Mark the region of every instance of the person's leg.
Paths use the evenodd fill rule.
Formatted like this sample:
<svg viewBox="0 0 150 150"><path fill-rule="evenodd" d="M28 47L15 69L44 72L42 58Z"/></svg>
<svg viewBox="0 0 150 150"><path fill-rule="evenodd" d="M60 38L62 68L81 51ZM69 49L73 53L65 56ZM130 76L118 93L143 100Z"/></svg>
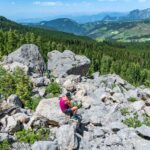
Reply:
<svg viewBox="0 0 150 150"><path fill-rule="evenodd" d="M64 111L65 114L71 117L73 116L73 112L71 108L67 109Z"/></svg>
<svg viewBox="0 0 150 150"><path fill-rule="evenodd" d="M71 108L71 109L73 113L73 115L76 114L76 113L78 109L78 107L76 106L74 107Z"/></svg>

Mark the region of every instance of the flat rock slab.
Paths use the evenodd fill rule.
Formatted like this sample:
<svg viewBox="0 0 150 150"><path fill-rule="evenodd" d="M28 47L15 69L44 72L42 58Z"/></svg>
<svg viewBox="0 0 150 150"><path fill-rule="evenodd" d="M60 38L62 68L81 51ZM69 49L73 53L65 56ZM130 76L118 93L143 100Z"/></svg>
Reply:
<svg viewBox="0 0 150 150"><path fill-rule="evenodd" d="M150 139L150 127L144 125L136 129L137 133L143 137Z"/></svg>
<svg viewBox="0 0 150 150"><path fill-rule="evenodd" d="M66 115L62 113L62 112L59 106L59 98L53 98L49 99L45 99L41 100L36 110L36 114L44 117L50 120L52 124L53 125L62 124L66 119Z"/></svg>

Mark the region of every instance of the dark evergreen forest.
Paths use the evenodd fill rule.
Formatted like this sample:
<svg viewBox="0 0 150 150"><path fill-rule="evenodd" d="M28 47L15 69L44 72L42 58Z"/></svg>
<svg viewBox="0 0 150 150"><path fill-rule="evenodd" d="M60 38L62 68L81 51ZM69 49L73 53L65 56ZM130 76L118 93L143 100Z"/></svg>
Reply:
<svg viewBox="0 0 150 150"><path fill-rule="evenodd" d="M0 20L0 56L1 60L5 55L7 55L18 48L23 44L29 43L33 43L37 45L40 49L43 56L46 61L47 57L47 54L49 51L56 50L62 51L66 49L71 50L77 54L81 54L85 55L91 59L91 66L89 74L98 71L102 74L115 73L119 75L124 79L137 86L140 85L150 86L150 42L137 43L133 42L134 43L120 43L108 41L101 42L97 42L87 37L78 36L61 32L45 29L36 28L20 25L16 23L9 21L5 18L1 17Z"/></svg>

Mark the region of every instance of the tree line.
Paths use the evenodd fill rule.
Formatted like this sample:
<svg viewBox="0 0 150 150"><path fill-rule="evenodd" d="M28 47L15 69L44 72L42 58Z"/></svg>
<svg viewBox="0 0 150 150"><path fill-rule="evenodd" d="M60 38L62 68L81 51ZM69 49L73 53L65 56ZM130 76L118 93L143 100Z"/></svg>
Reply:
<svg viewBox="0 0 150 150"><path fill-rule="evenodd" d="M18 48L23 44L29 43L33 43L37 45L40 49L43 56L46 61L47 59L47 54L49 51L56 50L63 51L67 49L71 50L77 54L84 55L91 59L90 75L94 72L98 71L102 74L115 73L119 75L126 80L135 85L142 85L150 86L150 43L119 43L107 41L101 42L99 43L93 40L86 37L82 37L55 31L46 30L42 29L30 28L30 30L22 27L24 29L18 29L14 30L10 29L5 30L1 29L0 32L0 58L2 59L3 56L7 55Z"/></svg>

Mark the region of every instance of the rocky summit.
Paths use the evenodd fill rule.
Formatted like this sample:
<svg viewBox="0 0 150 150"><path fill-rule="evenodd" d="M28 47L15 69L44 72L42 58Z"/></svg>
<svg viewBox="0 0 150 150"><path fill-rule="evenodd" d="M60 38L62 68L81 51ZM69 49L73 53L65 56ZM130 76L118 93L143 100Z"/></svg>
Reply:
<svg viewBox="0 0 150 150"><path fill-rule="evenodd" d="M8 56L1 64L3 67L8 68L5 66L13 66L18 63L20 64L15 66L31 71L28 76L33 84L32 95L34 97L39 97L40 99L39 103L35 111L25 107L24 106L20 97L16 94L11 95L7 98L3 99L0 104L0 142L8 140L10 144L10 149L15 150L149 150L150 148L150 88L148 88L143 86L135 87L124 80L119 76L115 74L101 75L98 73L94 73L90 78L86 76L90 65L90 60L84 56L79 56L68 50L67 50L62 53L56 50L48 53L48 62L47 67L51 74L47 77L44 73L42 74L28 68L33 67L46 66L43 58L38 49L35 45L23 45L23 46ZM59 97L65 94L68 90L71 94L73 100L82 101L82 108L79 109L77 113L77 119L71 119L62 113L59 107ZM61 88L59 95L47 95L48 87L56 82ZM35 139L33 132L34 130L37 134ZM17 133L23 130L22 135ZM53 88L49 88L49 94ZM46 137L41 138L43 133ZM6 69L12 72L15 70ZM40 132L42 128L44 131Z"/></svg>

